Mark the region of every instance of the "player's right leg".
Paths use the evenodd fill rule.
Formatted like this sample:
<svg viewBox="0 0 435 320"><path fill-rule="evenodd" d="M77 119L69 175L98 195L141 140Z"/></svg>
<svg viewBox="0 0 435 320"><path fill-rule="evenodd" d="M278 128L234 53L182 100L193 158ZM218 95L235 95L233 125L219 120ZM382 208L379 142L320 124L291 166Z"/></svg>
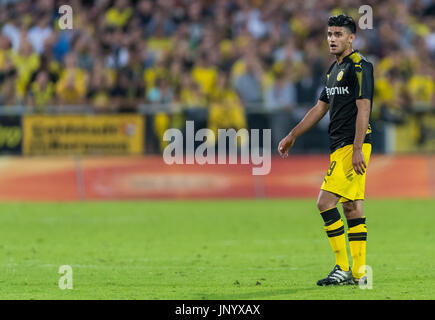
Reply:
<svg viewBox="0 0 435 320"><path fill-rule="evenodd" d="M324 228L329 240L332 249L335 255L336 263L334 269L330 272L328 276L318 281L317 284L321 286L341 284L347 284L352 282L352 274L349 267L343 221L336 206L340 198L341 197L329 191L321 190L320 191L317 203L318 208L325 223Z"/></svg>

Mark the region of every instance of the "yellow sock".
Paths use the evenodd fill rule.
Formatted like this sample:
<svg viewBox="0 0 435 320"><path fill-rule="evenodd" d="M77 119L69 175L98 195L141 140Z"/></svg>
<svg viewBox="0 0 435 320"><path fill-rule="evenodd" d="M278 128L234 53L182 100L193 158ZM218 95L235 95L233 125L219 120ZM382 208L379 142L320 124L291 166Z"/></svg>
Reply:
<svg viewBox="0 0 435 320"><path fill-rule="evenodd" d="M350 251L352 258L353 262L352 269L352 273L354 278L359 279L365 275L366 273L365 267L366 263L366 256L367 230L365 222L365 217L361 218L348 220L348 226L349 228L347 232L349 241Z"/></svg>
<svg viewBox="0 0 435 320"><path fill-rule="evenodd" d="M336 260L336 264L340 266L343 271L349 271L349 265L346 245L346 241L344 231L344 225L342 219L339 220L329 226L325 226L325 230L328 236L329 241L332 249L335 254Z"/></svg>
<svg viewBox="0 0 435 320"><path fill-rule="evenodd" d="M340 215L337 208L333 208L328 210L321 212L322 217L324 218L325 224L324 228L326 232L332 249L335 255L336 260L336 264L340 266L343 271L349 271L349 265L346 245L346 241L344 231L344 225Z"/></svg>

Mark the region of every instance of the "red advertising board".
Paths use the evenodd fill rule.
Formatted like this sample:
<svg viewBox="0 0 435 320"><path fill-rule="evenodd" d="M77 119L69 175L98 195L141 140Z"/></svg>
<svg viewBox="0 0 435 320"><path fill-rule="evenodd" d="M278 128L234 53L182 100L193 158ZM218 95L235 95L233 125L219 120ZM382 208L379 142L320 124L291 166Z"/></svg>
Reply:
<svg viewBox="0 0 435 320"><path fill-rule="evenodd" d="M251 165L166 165L161 156L143 157L96 157L74 158L44 157L29 158L11 157L0 159L0 201L30 201L34 200L51 201L147 199L205 199L228 198L313 198L317 197L324 175L328 167L329 159L327 155L305 156L291 156L287 159L273 158L270 174L262 176L253 176ZM366 198L428 198L434 196L434 178L435 158L431 156L397 156L373 155L368 170L366 193Z"/></svg>

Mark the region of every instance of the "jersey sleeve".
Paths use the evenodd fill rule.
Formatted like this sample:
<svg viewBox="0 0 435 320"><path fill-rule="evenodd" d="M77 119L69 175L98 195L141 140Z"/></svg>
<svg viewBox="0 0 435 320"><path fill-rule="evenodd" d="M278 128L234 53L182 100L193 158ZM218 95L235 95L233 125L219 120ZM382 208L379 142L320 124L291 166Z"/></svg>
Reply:
<svg viewBox="0 0 435 320"><path fill-rule="evenodd" d="M371 63L364 61L360 63L355 65L356 81L355 87L356 99L367 99L372 100L373 96L374 89L373 66Z"/></svg>
<svg viewBox="0 0 435 320"><path fill-rule="evenodd" d="M330 103L329 100L329 99L326 92L326 87L324 87L320 94L319 99L319 100L324 102L328 104Z"/></svg>

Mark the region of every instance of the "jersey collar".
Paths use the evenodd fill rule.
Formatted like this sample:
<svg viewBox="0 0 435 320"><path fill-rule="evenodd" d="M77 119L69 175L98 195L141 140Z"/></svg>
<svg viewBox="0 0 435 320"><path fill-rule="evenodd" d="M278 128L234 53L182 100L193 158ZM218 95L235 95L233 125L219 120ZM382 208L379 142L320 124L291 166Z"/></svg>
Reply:
<svg viewBox="0 0 435 320"><path fill-rule="evenodd" d="M357 51L359 50L353 49L352 52L347 55L348 56L343 57L342 61L339 63L337 61L337 65L340 65L348 58L353 54L360 51Z"/></svg>

